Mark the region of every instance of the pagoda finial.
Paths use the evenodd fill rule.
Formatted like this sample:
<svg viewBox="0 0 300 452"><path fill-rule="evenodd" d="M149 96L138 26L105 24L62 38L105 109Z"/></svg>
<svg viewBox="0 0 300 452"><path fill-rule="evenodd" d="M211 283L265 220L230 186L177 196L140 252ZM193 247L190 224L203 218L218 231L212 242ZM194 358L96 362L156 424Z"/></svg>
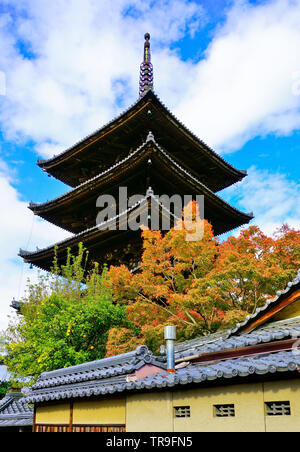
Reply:
<svg viewBox="0 0 300 452"><path fill-rule="evenodd" d="M150 39L150 34L146 33L144 37L145 38L144 49L144 59L141 65L140 70L140 75L139 94L141 98L148 90L153 89L153 67L151 62Z"/></svg>

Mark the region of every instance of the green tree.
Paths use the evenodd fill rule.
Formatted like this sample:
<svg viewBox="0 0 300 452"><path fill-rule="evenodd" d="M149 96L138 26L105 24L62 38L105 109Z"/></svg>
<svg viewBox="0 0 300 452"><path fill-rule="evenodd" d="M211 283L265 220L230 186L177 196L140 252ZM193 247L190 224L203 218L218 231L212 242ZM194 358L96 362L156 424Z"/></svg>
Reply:
<svg viewBox="0 0 300 452"><path fill-rule="evenodd" d="M0 331L0 362L1 360L1 356L5 354L5 347L6 339L6 335L5 331Z"/></svg>
<svg viewBox="0 0 300 452"><path fill-rule="evenodd" d="M6 343L6 335L5 331L0 331L0 366L4 364L4 358ZM10 387L10 382L0 381L0 401L6 394L6 393Z"/></svg>
<svg viewBox="0 0 300 452"><path fill-rule="evenodd" d="M128 321L125 307L113 303L111 291L107 283L107 272L106 268L100 275L96 264L92 272L86 274L84 269L88 258L87 252L80 246L78 256L74 257L69 252L66 265L59 268L55 259L53 270L54 274L40 275L37 284L29 285L26 296L22 301L22 314L15 324L10 325L8 331L8 343L7 348L8 354L5 361L14 378L29 376L34 378L42 372L70 366L102 358L106 356L106 345L109 329L123 327L132 328L132 324Z"/></svg>

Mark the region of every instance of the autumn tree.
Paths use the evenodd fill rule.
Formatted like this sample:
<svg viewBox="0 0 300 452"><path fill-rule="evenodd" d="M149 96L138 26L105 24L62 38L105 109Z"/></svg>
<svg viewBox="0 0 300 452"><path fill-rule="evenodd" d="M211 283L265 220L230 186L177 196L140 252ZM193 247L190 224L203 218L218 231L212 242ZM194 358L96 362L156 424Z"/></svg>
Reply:
<svg viewBox="0 0 300 452"><path fill-rule="evenodd" d="M264 304L267 298L275 295L277 290L281 289L295 276L300 264L300 232L285 226L276 232L273 238L267 236L255 225L241 231L237 237L232 236L222 242L214 236L211 225L205 221L204 234L200 241L187 241L188 233L184 224L181 230L172 229L163 236L160 231L143 231L144 249L140 271L132 275L125 266L110 268L109 277L115 301L119 304L127 307L128 318L139 328L140 334L136 337L131 329L111 329L107 346L108 354L114 354L119 350L126 351L143 342L156 352L163 341L163 326L172 323L178 326L178 339L182 340L213 333L220 329L231 327Z"/></svg>

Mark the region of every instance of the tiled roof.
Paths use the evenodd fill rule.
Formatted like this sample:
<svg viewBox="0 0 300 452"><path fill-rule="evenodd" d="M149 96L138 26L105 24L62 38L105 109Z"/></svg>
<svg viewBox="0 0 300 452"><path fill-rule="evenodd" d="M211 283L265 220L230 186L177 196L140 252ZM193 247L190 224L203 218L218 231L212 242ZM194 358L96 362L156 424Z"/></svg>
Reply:
<svg viewBox="0 0 300 452"><path fill-rule="evenodd" d="M265 305L257 309L253 315L247 316L245 321L237 324L234 328L221 331L214 334L175 344L175 353L177 359L190 355L200 353L206 353L234 348L243 347L250 345L256 345L260 343L269 342L276 340L281 340L289 338L300 337L300 318L294 318L277 322L268 323L252 332L244 335L241 330L253 320L280 301L286 295L300 287L300 269L295 279L288 283L287 287L282 291L278 291L275 297L266 301Z"/></svg>
<svg viewBox="0 0 300 452"><path fill-rule="evenodd" d="M296 372L300 367L300 356L292 351L288 351L234 359L206 364L189 365L188 367L176 370L175 374L167 373L165 369L160 373L135 381L129 381L125 378L119 379L113 377L101 380L97 380L96 374L91 382L88 384L60 386L56 388L52 388L41 390L33 390L26 400L29 403L38 403L53 400L60 400L74 398L85 398L93 396L127 392L128 391L146 390L172 387L215 380L219 380L222 385L222 380L238 377L246 377L252 375L263 375L279 373Z"/></svg>
<svg viewBox="0 0 300 452"><path fill-rule="evenodd" d="M219 380L236 377L243 377L255 374L270 374L278 372L294 371L300 367L300 356L293 351L269 353L238 358L220 360L213 363L191 364L182 369L177 368L175 375L168 375L164 369L156 375L135 381L130 381L129 376L146 364L153 364L159 367L165 367L165 357L154 357L147 347L143 346L132 352L69 368L42 374L35 385L31 389L31 393L26 400L30 403L109 394L131 390L148 389L214 380ZM176 345L176 360L192 355L236 348L290 338L300 337L300 318L274 323L265 326L252 333L228 338L228 331L221 335L217 334Z"/></svg>
<svg viewBox="0 0 300 452"><path fill-rule="evenodd" d="M96 361L67 368L41 374L36 384L31 388L32 394L27 398L27 402L34 401L54 400L73 397L82 397L88 395L110 393L117 391L127 382L127 378L146 364L151 364L164 368L163 364L158 362L146 346L140 346L135 351Z"/></svg>
<svg viewBox="0 0 300 452"><path fill-rule="evenodd" d="M175 374L168 374L165 372L150 376L142 380L135 382L135 388L139 389L143 388L148 389L152 388L173 387L178 385L182 385L220 379L228 379L236 377L246 377L255 374L262 375L283 372L293 372L300 368L300 355L295 354L292 350L287 352L271 353L270 354L240 358L213 363L192 365L182 369L178 369Z"/></svg>
<svg viewBox="0 0 300 452"><path fill-rule="evenodd" d="M293 319L270 323L263 326L248 334L232 335L232 330L225 330L213 335L198 338L190 341L186 341L175 345L175 358L179 359L196 354L209 353L218 351L238 348L291 338L295 338L300 337L300 318L295 318Z"/></svg>
<svg viewBox="0 0 300 452"><path fill-rule="evenodd" d="M22 393L8 393L3 400L0 401L0 428L6 427L17 426L28 426L32 425L33 421L33 409L28 406L23 397Z"/></svg>

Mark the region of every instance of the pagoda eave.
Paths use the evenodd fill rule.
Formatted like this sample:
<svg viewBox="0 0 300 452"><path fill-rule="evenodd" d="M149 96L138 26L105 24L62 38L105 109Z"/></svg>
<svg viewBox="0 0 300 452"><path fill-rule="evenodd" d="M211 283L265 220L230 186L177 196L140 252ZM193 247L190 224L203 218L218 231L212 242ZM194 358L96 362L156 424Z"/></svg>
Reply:
<svg viewBox="0 0 300 452"><path fill-rule="evenodd" d="M130 230L123 231L119 230L101 230L94 228L91 230L77 235L61 243L59 243L45 249L34 252L20 250L19 256L26 262L46 271L52 271L54 257L56 254L59 265L65 265L69 249L73 255L77 255L79 242L81 243L88 249L90 262L98 262L100 267L113 265L118 266L124 264L131 270L136 268L141 259L143 247L142 242L141 230L134 231ZM240 224L231 224L230 227L223 230L224 233L240 226Z"/></svg>
<svg viewBox="0 0 300 452"><path fill-rule="evenodd" d="M60 227L74 233L81 232L83 223L88 227L93 227L95 223L96 211L96 201L99 194L112 193L117 199L119 186L127 186L129 196L135 194L137 188L144 190L146 167L151 161L152 173L151 184L157 194L162 195L176 192L182 196L186 194L200 195L204 196L205 209L207 213L205 217L210 221L217 235L224 232L224 222L223 217L227 219L226 230L249 222L252 217L234 208L216 195L203 184L179 165L165 150L161 148L155 140L153 135L149 134L147 141L131 154L110 169L62 196L44 204L35 204L31 203L29 207L34 213ZM158 193L164 187L164 192Z"/></svg>
<svg viewBox="0 0 300 452"><path fill-rule="evenodd" d="M98 262L100 266L109 265L118 265L125 264L131 270L137 267L140 261L143 247L142 246L141 227L134 230L129 226L141 215L148 217L149 207L149 203L152 197L155 204L160 210L160 217L169 217L171 228L177 220L171 212L161 208L151 189L149 189L146 196L126 211L107 221L84 231L47 248L33 252L20 250L19 256L23 258L25 262L47 271L51 271L53 266L54 257L57 256L58 264L65 265L69 251L73 254L77 254L79 242L88 249L91 266L93 262Z"/></svg>
<svg viewBox="0 0 300 452"><path fill-rule="evenodd" d="M208 179L203 182L215 192L223 189L243 179L246 173L235 168L228 163L186 128L162 103L150 88L135 104L117 118L68 150L48 160L38 161L38 165L45 171L69 185L75 187L81 183L93 177L103 169L112 166L122 153L126 155L132 145L135 149L141 140L145 140L147 133L151 130L166 149L172 149L172 156L176 158L191 171L194 170L201 179L201 176ZM208 176L212 171L216 172L214 179Z"/></svg>

